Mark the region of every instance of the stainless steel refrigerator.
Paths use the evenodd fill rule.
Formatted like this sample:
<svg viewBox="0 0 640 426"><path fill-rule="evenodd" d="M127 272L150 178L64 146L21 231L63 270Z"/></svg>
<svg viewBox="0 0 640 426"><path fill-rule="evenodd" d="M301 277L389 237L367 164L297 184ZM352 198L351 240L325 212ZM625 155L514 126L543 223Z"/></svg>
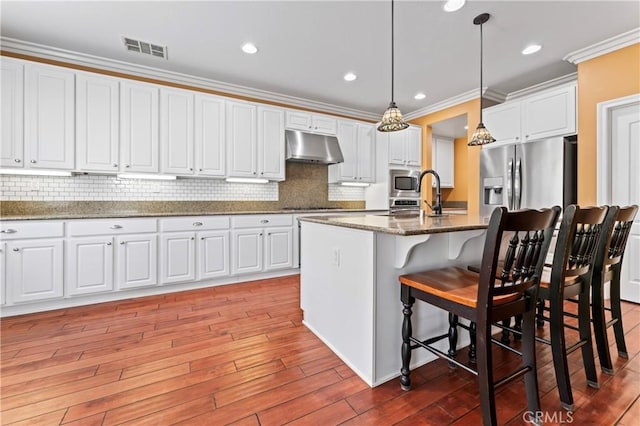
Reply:
<svg viewBox="0 0 640 426"><path fill-rule="evenodd" d="M529 208L543 208L558 205L564 207L577 201L577 136L569 136L546 139L515 144L494 146L484 145L481 153L480 176L480 215L489 215L495 207L505 206L510 210Z"/></svg>

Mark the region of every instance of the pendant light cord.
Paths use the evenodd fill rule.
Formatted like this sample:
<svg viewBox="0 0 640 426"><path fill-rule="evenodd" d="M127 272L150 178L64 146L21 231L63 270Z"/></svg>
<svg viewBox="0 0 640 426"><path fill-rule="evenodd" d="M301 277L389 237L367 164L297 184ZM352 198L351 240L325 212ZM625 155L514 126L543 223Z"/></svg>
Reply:
<svg viewBox="0 0 640 426"><path fill-rule="evenodd" d="M483 102L483 25L481 22L480 27L480 82L480 123L484 122L483 121L482 100Z"/></svg>
<svg viewBox="0 0 640 426"><path fill-rule="evenodd" d="M391 0L391 33L392 31L391 38L391 54L392 58L391 65L391 102L394 103L394 0Z"/></svg>

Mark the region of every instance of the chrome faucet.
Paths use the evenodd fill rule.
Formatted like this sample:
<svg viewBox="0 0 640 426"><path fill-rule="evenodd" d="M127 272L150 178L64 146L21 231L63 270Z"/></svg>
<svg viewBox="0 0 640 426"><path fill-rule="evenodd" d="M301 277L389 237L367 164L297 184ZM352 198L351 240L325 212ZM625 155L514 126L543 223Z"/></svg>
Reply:
<svg viewBox="0 0 640 426"><path fill-rule="evenodd" d="M432 209L434 215L441 216L442 214L441 194L440 177L435 170L430 169L422 172L418 180L418 185L416 191L420 194L423 179L426 174L432 174L435 180L436 184L436 198L433 206L429 205L425 199L425 203Z"/></svg>

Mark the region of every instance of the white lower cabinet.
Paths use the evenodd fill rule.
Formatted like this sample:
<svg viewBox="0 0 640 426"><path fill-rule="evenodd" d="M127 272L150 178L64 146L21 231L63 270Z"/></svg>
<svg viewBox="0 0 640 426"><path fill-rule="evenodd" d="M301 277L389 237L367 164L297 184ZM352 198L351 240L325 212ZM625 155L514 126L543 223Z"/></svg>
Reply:
<svg viewBox="0 0 640 426"><path fill-rule="evenodd" d="M290 268L293 266L293 231L292 227L287 227L285 228L269 228L265 230L266 234L266 241L265 262L264 269L268 271L277 269Z"/></svg>
<svg viewBox="0 0 640 426"><path fill-rule="evenodd" d="M63 297L63 239L34 239L32 240L18 240L6 242L6 263L7 283L9 283L7 298L10 303L32 302Z"/></svg>
<svg viewBox="0 0 640 426"><path fill-rule="evenodd" d="M123 235L116 237L117 245L117 260L116 265L117 287L119 290L139 287L154 286L158 284L157 273L157 235L140 234L138 235Z"/></svg>
<svg viewBox="0 0 640 426"><path fill-rule="evenodd" d="M253 273L262 271L263 265L263 229L244 229L242 230L236 230L232 231L233 262L232 269L232 274Z"/></svg>
<svg viewBox="0 0 640 426"><path fill-rule="evenodd" d="M82 238L71 238L67 240L66 265L66 296L74 296L112 291L114 282L113 271L114 261L113 236L97 236Z"/></svg>
<svg viewBox="0 0 640 426"><path fill-rule="evenodd" d="M198 247L197 251L198 267L198 280L208 279L226 276L230 275L229 262L229 231L211 231L198 233Z"/></svg>
<svg viewBox="0 0 640 426"><path fill-rule="evenodd" d="M194 232L185 232L183 233L167 233L161 235L161 253L160 257L161 273L161 283L173 283L189 281L193 281L196 279L195 262L196 257L195 254L195 239L196 237Z"/></svg>
<svg viewBox="0 0 640 426"><path fill-rule="evenodd" d="M291 215L275 215L265 216L255 215L253 216L240 216L232 218L232 244L231 248L232 256L232 274L253 273L293 267L293 219Z"/></svg>

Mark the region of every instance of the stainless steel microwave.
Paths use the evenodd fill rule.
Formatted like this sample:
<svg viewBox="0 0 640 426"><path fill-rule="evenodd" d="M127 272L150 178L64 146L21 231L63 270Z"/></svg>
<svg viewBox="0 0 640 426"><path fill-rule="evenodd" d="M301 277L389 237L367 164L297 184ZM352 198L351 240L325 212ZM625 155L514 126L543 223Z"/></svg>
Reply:
<svg viewBox="0 0 640 426"><path fill-rule="evenodd" d="M417 192L418 184L418 180L421 172L417 170L395 169L389 169L390 176L389 183L389 198L396 198L400 197L405 198L420 198L420 193Z"/></svg>

